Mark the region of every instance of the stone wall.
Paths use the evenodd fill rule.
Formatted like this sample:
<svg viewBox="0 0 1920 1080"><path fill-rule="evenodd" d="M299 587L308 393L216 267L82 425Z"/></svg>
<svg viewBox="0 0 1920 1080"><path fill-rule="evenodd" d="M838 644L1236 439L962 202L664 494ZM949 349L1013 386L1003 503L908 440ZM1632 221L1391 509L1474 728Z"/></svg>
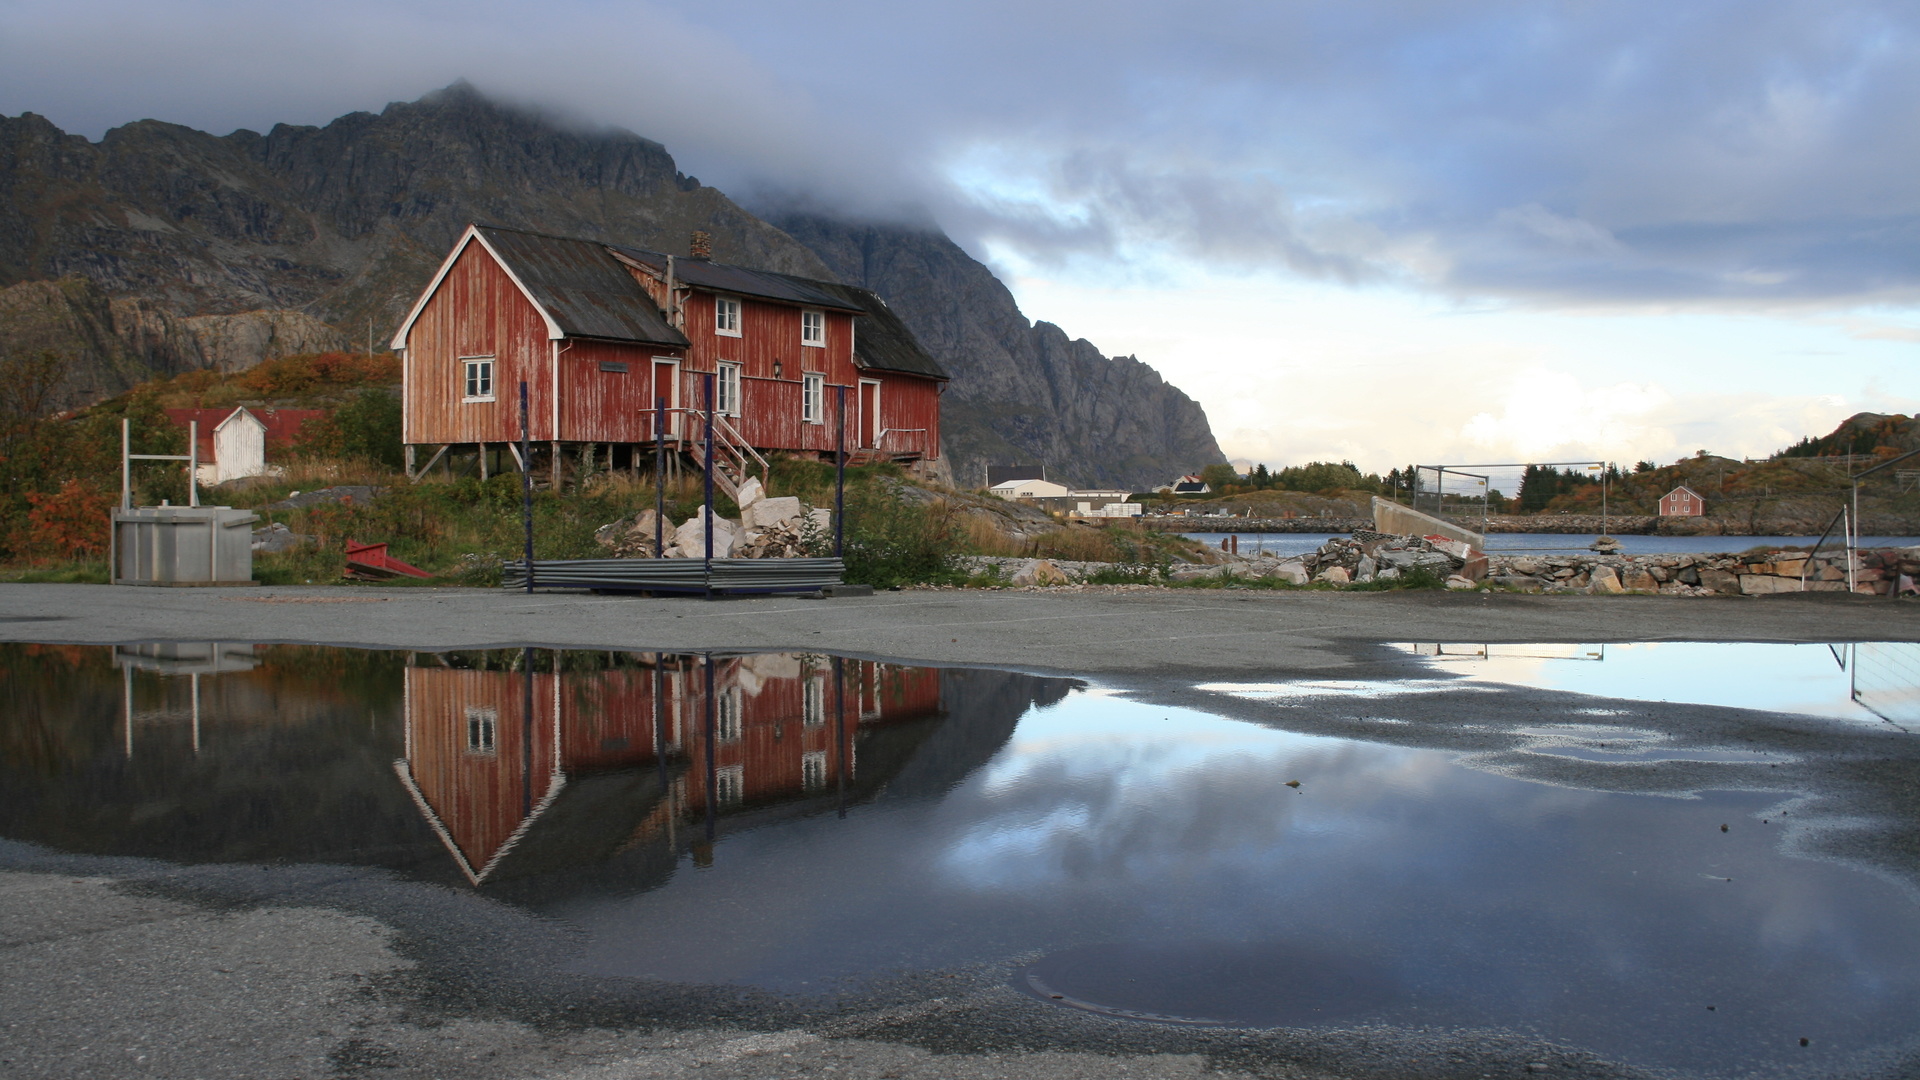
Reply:
<svg viewBox="0 0 1920 1080"><path fill-rule="evenodd" d="M1494 584L1531 592L1652 593L1667 595L1768 595L1782 593L1848 591L1847 555L1842 551L1825 552L1810 560L1806 551L1777 550L1731 555L1674 554L1633 556L1615 555L1493 556L1489 559L1489 580ZM1858 551L1853 571L1854 591L1867 595L1916 592L1914 578L1920 575L1920 547L1897 549L1874 549Z"/></svg>
<svg viewBox="0 0 1920 1080"><path fill-rule="evenodd" d="M1367 518L1254 518L1225 516L1145 516L1138 519L1145 527L1184 532L1211 532L1248 534L1347 533L1374 528L1372 520Z"/></svg>

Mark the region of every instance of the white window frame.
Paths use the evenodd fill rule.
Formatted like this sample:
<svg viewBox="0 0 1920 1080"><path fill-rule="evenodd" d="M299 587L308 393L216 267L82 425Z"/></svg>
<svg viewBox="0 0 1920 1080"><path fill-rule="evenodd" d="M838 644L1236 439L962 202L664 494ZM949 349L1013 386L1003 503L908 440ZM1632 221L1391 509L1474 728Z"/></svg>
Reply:
<svg viewBox="0 0 1920 1080"><path fill-rule="evenodd" d="M498 712L495 707L468 705L464 710L467 738L467 753L491 756L497 752L497 730Z"/></svg>
<svg viewBox="0 0 1920 1080"><path fill-rule="evenodd" d="M483 403L496 401L495 356L460 356L462 367L462 403ZM474 393L477 372L484 387L485 393Z"/></svg>
<svg viewBox="0 0 1920 1080"><path fill-rule="evenodd" d="M826 348L826 319L824 310L812 309L803 309L801 325L801 346L806 347Z"/></svg>
<svg viewBox="0 0 1920 1080"><path fill-rule="evenodd" d="M737 806L744 802L744 765L733 765L719 768L715 772L715 782L714 797L716 805L722 807Z"/></svg>
<svg viewBox="0 0 1920 1080"><path fill-rule="evenodd" d="M743 735L742 703L740 689L736 686L722 689L715 697L715 735L718 742L725 743L737 742Z"/></svg>
<svg viewBox="0 0 1920 1080"><path fill-rule="evenodd" d="M742 310L743 304L738 298L715 295L715 333L720 336L741 337Z"/></svg>
<svg viewBox="0 0 1920 1080"><path fill-rule="evenodd" d="M741 413L741 397L742 389L741 364L732 362L720 362L716 364L714 406L716 413L731 417L739 417Z"/></svg>
<svg viewBox="0 0 1920 1080"><path fill-rule="evenodd" d="M827 717L826 694L826 678L822 676L812 676L803 681L802 723L804 728L814 728L824 726Z"/></svg>
<svg viewBox="0 0 1920 1080"><path fill-rule="evenodd" d="M824 750L803 753L801 763L801 784L803 792L814 793L825 791L827 784L827 755Z"/></svg>
<svg viewBox="0 0 1920 1080"><path fill-rule="evenodd" d="M825 377L824 373L804 372L802 376L802 404L803 422L813 424L825 424L824 403Z"/></svg>

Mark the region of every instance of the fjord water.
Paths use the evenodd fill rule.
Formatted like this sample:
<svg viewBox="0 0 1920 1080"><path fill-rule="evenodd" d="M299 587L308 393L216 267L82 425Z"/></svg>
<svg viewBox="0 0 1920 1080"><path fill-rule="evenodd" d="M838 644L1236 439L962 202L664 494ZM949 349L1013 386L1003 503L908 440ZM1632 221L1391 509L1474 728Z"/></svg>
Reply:
<svg viewBox="0 0 1920 1080"><path fill-rule="evenodd" d="M1780 814L1795 793L1756 785L1655 796L1521 778L1417 746L1334 738L1143 701L1058 679L789 654L718 656L529 650L441 654L207 644L132 648L0 646L0 836L65 852L186 862L284 862L370 864L565 920L582 934L572 969L589 974L755 986L809 996L932 970L993 969L1041 1008L1192 1024L1507 1030L1580 1047L1637 1065L1709 1075L1834 1072L1907 1039L1920 1006L1920 911L1907 884L1829 861L1792 857ZM1657 768L1661 705L1646 705L1630 724L1589 693L1560 692L1538 719L1542 751ZM1517 695L1527 667L1510 665L1493 678L1330 685L1289 695L1272 684L1216 688L1223 695L1286 697L1290 709L1348 708L1354 693L1392 699L1403 719L1446 694ZM1767 777L1767 753L1720 758Z"/></svg>

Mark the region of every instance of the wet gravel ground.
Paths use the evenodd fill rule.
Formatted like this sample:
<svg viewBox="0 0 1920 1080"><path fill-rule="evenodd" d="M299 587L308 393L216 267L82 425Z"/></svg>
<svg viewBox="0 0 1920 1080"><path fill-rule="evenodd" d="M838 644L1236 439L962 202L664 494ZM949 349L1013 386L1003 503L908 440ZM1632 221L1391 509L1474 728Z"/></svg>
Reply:
<svg viewBox="0 0 1920 1080"><path fill-rule="evenodd" d="M0 841L0 1076L11 1077L986 1077L1370 1077L1643 1076L1640 1070L1500 1031L1194 1029L1132 1022L1042 1005L1008 985L1009 965L918 973L841 998L786 999L758 992L572 976L562 969L580 942L565 923L380 871L340 867L170 864L72 856ZM1540 752L1532 730L1566 712L1566 698L1544 691L1301 704L1246 699L1197 688L1208 681L1273 681L1290 675L1391 680L1423 671L1387 641L1920 640L1920 605L1835 597L1710 601L1631 598L1280 594L898 594L865 600L690 602L428 590L145 590L55 586L0 586L0 637L29 641L244 640L429 647L536 642L630 648L808 648L1084 675L1147 700L1306 732L1450 751L1472 766L1566 787L1667 794L1739 788L1779 793L1790 812L1779 841L1794 853L1841 860L1913 887L1920 874L1920 744L1901 730L1706 706L1619 702L1606 723L1659 732L1671 748L1765 751L1762 760L1599 763ZM1910 1049L1858 1064L1864 1077L1920 1075L1920 1055Z"/></svg>

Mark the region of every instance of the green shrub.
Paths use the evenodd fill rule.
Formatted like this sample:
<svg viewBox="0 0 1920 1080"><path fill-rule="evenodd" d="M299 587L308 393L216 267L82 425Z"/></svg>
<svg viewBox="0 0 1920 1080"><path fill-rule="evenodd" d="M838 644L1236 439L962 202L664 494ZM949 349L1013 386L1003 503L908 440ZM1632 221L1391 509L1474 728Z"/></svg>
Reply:
<svg viewBox="0 0 1920 1080"><path fill-rule="evenodd" d="M845 515L845 581L882 588L919 583L960 583L965 579L954 563L960 550L960 524L946 504L911 501L880 484L869 483L848 488Z"/></svg>

